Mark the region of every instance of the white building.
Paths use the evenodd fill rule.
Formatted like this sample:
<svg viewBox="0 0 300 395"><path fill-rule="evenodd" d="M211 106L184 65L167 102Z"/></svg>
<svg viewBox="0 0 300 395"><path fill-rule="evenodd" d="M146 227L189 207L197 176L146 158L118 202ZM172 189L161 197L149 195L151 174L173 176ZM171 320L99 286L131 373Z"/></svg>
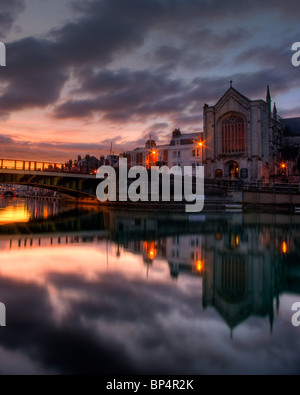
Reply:
<svg viewBox="0 0 300 395"><path fill-rule="evenodd" d="M139 165L149 168L152 166L160 166L165 165L170 168L176 165L180 166L182 168L185 166L191 166L194 168L202 164L203 145L201 137L202 133L195 133L183 134L179 129L175 129L172 133L172 138L169 144L163 145L156 145L155 141L151 139L146 141L145 147L136 149L125 153L127 159L128 167Z"/></svg>

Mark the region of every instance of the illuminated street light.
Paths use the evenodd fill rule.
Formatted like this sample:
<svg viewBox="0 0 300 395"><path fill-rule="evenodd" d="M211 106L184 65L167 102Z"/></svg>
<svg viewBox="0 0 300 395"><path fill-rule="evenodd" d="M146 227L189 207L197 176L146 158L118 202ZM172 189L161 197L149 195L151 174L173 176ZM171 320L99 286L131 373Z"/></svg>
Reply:
<svg viewBox="0 0 300 395"><path fill-rule="evenodd" d="M206 147L205 142L208 140L204 140L200 139L200 138L199 136L199 140L194 140L194 143L199 147L201 147L201 162L203 162L203 148L207 148L207 145Z"/></svg>
<svg viewBox="0 0 300 395"><path fill-rule="evenodd" d="M197 260L196 265L196 269L200 274L203 270L204 266L204 262L201 260Z"/></svg>

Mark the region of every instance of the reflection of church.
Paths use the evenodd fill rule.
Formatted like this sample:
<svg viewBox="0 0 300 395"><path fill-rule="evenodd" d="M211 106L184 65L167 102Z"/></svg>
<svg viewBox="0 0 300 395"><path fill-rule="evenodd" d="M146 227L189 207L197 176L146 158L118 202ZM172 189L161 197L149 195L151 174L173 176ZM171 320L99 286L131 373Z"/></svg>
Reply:
<svg viewBox="0 0 300 395"><path fill-rule="evenodd" d="M277 113L276 104L271 110L271 96L268 86L266 100L250 100L232 87L232 82L230 88L214 106L204 105L203 116L203 129L207 147L204 152L204 158L206 177L210 179L219 178L231 179L238 178L250 181L260 181L267 182L275 180L285 172L289 172L289 176L295 170L286 168L292 166L292 162L283 167L283 146L287 145L286 138L287 130L286 126L287 120L280 118ZM298 124L292 121L293 126ZM297 129L294 134L300 133Z"/></svg>
<svg viewBox="0 0 300 395"><path fill-rule="evenodd" d="M176 279L182 276L196 276L202 278L202 303L204 308L214 307L231 330L252 316L268 318L272 328L275 306L279 307L279 295L283 292L300 293L300 276L299 255L300 235L298 221L296 220L292 231L289 235L281 222L274 235L274 215L264 214L261 219L262 224L250 214L231 217L213 217L206 221L190 222L187 215L166 216L162 213L158 216L140 212L133 213L108 210L105 221L111 236L118 246L117 251L123 250L140 256L148 271L152 269L158 261L168 263L171 277ZM163 228L169 220L169 225Z"/></svg>
<svg viewBox="0 0 300 395"><path fill-rule="evenodd" d="M266 249L267 238L260 237L256 232L247 230L232 231L223 235L219 234L209 236L206 241L205 268L203 279L203 307L213 306L221 315L231 330L252 315L262 317L269 317L271 329L273 324L274 312L274 298L277 298L277 307L279 302L279 294L282 290L282 265L273 255L270 249Z"/></svg>

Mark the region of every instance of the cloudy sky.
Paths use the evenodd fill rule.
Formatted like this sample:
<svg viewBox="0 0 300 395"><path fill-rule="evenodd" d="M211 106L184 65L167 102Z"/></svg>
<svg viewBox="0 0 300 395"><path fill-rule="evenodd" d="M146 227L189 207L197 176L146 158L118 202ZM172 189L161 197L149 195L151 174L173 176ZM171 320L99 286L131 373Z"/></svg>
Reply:
<svg viewBox="0 0 300 395"><path fill-rule="evenodd" d="M272 97L281 116L300 116L300 69L291 65L292 44L300 40L298 0L251 0L129 0L0 0L0 40L7 46L7 67L0 67L0 157L8 158L64 161L88 153L98 156L109 152L111 141L115 153L142 145L150 133L160 142L167 141L174 126L186 132L202 131L202 109L204 103L214 104L228 88L231 78L235 88L251 99L266 98L266 84L270 85Z"/></svg>

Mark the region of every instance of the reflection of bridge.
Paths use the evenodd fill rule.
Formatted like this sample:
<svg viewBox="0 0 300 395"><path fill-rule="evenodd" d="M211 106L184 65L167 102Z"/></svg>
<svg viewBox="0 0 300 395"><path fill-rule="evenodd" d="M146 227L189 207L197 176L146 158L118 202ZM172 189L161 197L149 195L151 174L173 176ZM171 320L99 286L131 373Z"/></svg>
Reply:
<svg viewBox="0 0 300 395"><path fill-rule="evenodd" d="M48 189L56 191L74 197L91 197L95 198L96 194L96 188L99 183L94 175L67 172L67 169L61 164L45 162L25 161L0 159L0 183L24 185Z"/></svg>
<svg viewBox="0 0 300 395"><path fill-rule="evenodd" d="M62 246L78 244L85 244L87 243L92 244L96 244L100 241L107 240L107 231L86 231L82 232L47 234L42 234L22 236L10 236L9 241L9 249L32 248L37 247L58 246ZM7 236L5 236L4 240L7 240Z"/></svg>

